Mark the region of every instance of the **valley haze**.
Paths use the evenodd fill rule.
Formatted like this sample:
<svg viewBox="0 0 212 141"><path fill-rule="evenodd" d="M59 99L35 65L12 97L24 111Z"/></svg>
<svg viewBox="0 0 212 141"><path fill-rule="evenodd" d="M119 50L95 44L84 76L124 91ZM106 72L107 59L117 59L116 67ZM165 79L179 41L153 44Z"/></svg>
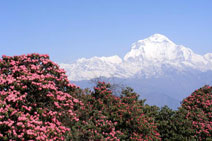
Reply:
<svg viewBox="0 0 212 141"><path fill-rule="evenodd" d="M189 48L185 47L182 45L177 45L166 36L159 34L155 34L143 40L139 40L131 45L131 50L122 58L116 55L108 57L93 57L88 59L82 58L71 64L60 63L60 66L66 70L69 80L77 84L82 87L88 87L90 84L90 80L101 77L106 81L112 78L117 83L131 87L140 94L140 98L148 99L146 103L151 105L155 104L160 107L166 105L174 109L180 106L180 102L194 91L194 90L207 84L212 84L211 77L212 79L212 53L209 53L202 55L195 53Z"/></svg>

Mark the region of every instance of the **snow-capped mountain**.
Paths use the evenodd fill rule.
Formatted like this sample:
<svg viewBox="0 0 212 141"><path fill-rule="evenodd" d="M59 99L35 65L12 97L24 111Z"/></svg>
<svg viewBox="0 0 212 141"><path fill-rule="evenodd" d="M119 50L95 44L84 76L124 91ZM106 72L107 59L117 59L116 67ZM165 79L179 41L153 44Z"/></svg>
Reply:
<svg viewBox="0 0 212 141"><path fill-rule="evenodd" d="M112 77L121 78L126 78L139 77L149 78L152 77L159 77L165 75L166 70L163 70L169 68L174 69L180 73L184 72L191 69L197 70L203 72L205 72L212 69L212 53L207 53L209 54L203 55L195 54L192 50L181 45L177 45L165 36L160 34L155 34L143 40L140 40L132 44L131 50L125 55L123 59L118 56L104 57L95 57L88 59L83 58L78 60L72 64L60 64L60 66L66 70L70 80L74 81L89 80L98 77L104 77L108 78Z"/></svg>
<svg viewBox="0 0 212 141"><path fill-rule="evenodd" d="M141 98L147 99L147 104L161 106L167 105L175 110L179 106L181 101L186 97L190 95L194 90L199 88L206 84L212 85L212 80L209 78L212 78L212 52L204 55L195 54L192 50L181 45L177 45L165 36L160 34L155 34L143 40L140 40L132 44L131 49L123 58L118 57L120 56L102 57L93 57L89 59L82 58L78 60L72 64L60 64L60 66L66 70L69 80L81 86L88 87L91 79L101 77L106 81L111 78L115 79L116 83L121 84L132 87L135 91L139 93Z"/></svg>

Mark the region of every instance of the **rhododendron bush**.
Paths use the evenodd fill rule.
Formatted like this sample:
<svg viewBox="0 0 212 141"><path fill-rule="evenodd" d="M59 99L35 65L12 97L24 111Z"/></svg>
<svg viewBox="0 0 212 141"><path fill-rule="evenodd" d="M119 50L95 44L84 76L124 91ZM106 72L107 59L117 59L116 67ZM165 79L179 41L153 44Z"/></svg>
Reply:
<svg viewBox="0 0 212 141"><path fill-rule="evenodd" d="M80 139L85 139L89 140L90 139L95 140L99 139L116 140L160 140L160 136L155 125L153 121L144 115L143 108L137 100L137 96L133 93L127 95L123 95L123 97L117 97L113 95L110 89L110 85L103 82L99 82L90 95L85 95L84 101L86 108L83 112L85 113L79 118L82 119L86 117L84 125L84 128L80 130L82 134Z"/></svg>
<svg viewBox="0 0 212 141"><path fill-rule="evenodd" d="M77 87L74 85L70 84L65 74L64 70L60 69L54 62L50 61L48 55L30 54L31 55L13 56L15 57L3 56L0 62L0 140L10 140L8 139L17 140L19 139L24 140L45 140L49 139L56 140L64 140L71 129L67 127L75 123L79 120L76 113L78 105L83 105L79 100L75 98Z"/></svg>
<svg viewBox="0 0 212 141"><path fill-rule="evenodd" d="M187 111L184 117L192 122L192 127L194 131L193 135L198 139L203 140L208 139L212 139L212 87L210 86L205 86L193 92L190 96L183 100L182 107L184 109Z"/></svg>

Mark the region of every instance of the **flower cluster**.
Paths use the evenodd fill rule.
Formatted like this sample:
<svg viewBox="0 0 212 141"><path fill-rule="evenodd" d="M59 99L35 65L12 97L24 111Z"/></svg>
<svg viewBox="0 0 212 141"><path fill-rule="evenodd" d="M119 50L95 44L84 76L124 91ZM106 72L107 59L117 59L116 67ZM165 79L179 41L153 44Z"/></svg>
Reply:
<svg viewBox="0 0 212 141"><path fill-rule="evenodd" d="M49 60L49 55L31 54L28 55L24 55L11 57L4 55L0 61L0 130L0 140L64 140L66 136L70 131L70 128L66 127L71 123L69 122L76 123L79 119L76 113L77 109L77 105L83 105L83 103L75 97L77 88L74 84L70 84L68 80L64 70L60 69L57 64Z"/></svg>
<svg viewBox="0 0 212 141"><path fill-rule="evenodd" d="M146 117L143 112L143 108L138 102L134 95L130 95L127 97L117 97L113 95L110 89L110 85L103 82L99 82L90 95L85 95L84 99L84 103L86 107L82 113L84 113L80 117L81 120L84 121L84 125L83 129L79 129L82 134L80 139L85 138L89 140L107 139L108 140L160 140L160 136L156 129L157 128L152 120Z"/></svg>
<svg viewBox="0 0 212 141"><path fill-rule="evenodd" d="M204 86L198 90L194 91L190 96L183 100L182 107L183 108L187 110L186 117L188 120L192 121L192 125L194 130L195 130L194 136L195 136L199 139L201 139L212 138L212 87L210 86Z"/></svg>

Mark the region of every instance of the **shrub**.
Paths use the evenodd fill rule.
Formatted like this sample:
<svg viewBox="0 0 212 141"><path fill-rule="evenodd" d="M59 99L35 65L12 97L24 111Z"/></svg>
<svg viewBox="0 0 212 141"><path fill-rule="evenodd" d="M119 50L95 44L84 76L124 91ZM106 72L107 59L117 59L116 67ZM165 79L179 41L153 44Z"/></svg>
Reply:
<svg viewBox="0 0 212 141"><path fill-rule="evenodd" d="M54 62L50 61L48 55L30 54L29 55L13 56L15 57L4 56L0 62L0 130L0 140L10 140L8 139L17 140L64 140L70 129L66 127L76 123L79 119L77 116L76 112L78 105L83 105L82 102L75 98L76 92L78 88L74 85L70 84L65 74L64 70L60 69Z"/></svg>
<svg viewBox="0 0 212 141"><path fill-rule="evenodd" d="M110 85L103 82L99 82L95 88L91 95L85 95L84 100L85 106L86 104L88 108L82 117L86 117L84 127L82 131L83 135L86 135L86 139L90 139L94 140L99 139L122 140L160 140L160 136L156 130L156 127L154 123L150 118L146 117L143 111L143 108L137 99L137 94L132 91L128 88L124 90L121 98L116 96L112 95L112 91L110 89Z"/></svg>
<svg viewBox="0 0 212 141"><path fill-rule="evenodd" d="M212 139L212 87L210 86L205 86L193 92L190 96L183 100L182 104L182 108L186 111L185 118L192 122L192 127L194 131L193 136L196 138L201 140Z"/></svg>

